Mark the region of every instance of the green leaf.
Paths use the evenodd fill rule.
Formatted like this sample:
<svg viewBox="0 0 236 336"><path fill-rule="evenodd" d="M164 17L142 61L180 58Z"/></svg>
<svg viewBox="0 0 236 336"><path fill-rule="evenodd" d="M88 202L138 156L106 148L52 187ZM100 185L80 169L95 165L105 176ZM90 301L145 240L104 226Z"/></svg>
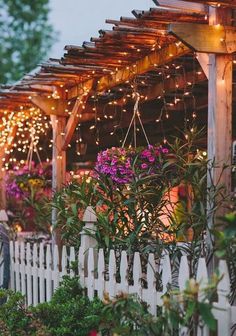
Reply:
<svg viewBox="0 0 236 336"><path fill-rule="evenodd" d="M209 304L205 303L203 303L199 302L198 304L200 313L203 320L206 325L212 330L216 330L216 321L212 313L211 308L212 308Z"/></svg>

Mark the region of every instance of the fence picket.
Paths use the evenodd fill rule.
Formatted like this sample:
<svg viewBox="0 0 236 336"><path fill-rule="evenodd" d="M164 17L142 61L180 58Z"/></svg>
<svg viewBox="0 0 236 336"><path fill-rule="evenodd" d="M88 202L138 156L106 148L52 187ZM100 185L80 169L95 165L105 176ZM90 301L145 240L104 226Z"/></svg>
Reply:
<svg viewBox="0 0 236 336"><path fill-rule="evenodd" d="M21 292L24 296L26 293L26 283L25 276L26 278L25 269L25 246L24 242L21 242L20 245L20 267L19 265L20 271L21 287Z"/></svg>
<svg viewBox="0 0 236 336"><path fill-rule="evenodd" d="M45 293L45 257L44 246L41 242L40 244L39 249L39 268L38 272L39 282L39 298L40 303L41 303L45 302L46 298Z"/></svg>
<svg viewBox="0 0 236 336"><path fill-rule="evenodd" d="M204 258L200 258L198 263L197 274L196 279L198 283L199 281L199 286L200 290L205 287L208 283L208 274L207 269L206 262ZM209 336L209 329L205 326L201 328L202 327L198 326L197 336ZM200 292L199 297L198 296L199 301L202 301L204 296L202 295L205 295Z"/></svg>
<svg viewBox="0 0 236 336"><path fill-rule="evenodd" d="M79 248L78 263L78 272L80 280L81 285L84 287L85 285L85 251L83 247L81 247Z"/></svg>
<svg viewBox="0 0 236 336"><path fill-rule="evenodd" d="M32 261L31 248L30 243L27 243L26 248L26 270L27 288L27 296L26 294L27 306L32 305L33 301L32 292Z"/></svg>
<svg viewBox="0 0 236 336"><path fill-rule="evenodd" d="M135 252L134 256L133 267L133 287L132 292L137 294L141 299L142 296L142 286L141 282L142 276L142 271L140 255L138 252Z"/></svg>
<svg viewBox="0 0 236 336"><path fill-rule="evenodd" d="M148 303L149 307L149 312L155 316L156 316L157 298L156 283L156 279L155 274L156 268L154 254L149 254L148 260L147 271L147 288L146 293L147 293L145 302L146 301Z"/></svg>
<svg viewBox="0 0 236 336"><path fill-rule="evenodd" d="M186 283L188 279L189 281L190 275L190 273L189 268L187 256L182 256L181 259L180 263L179 272L178 280L179 288L181 291L185 289Z"/></svg>
<svg viewBox="0 0 236 336"><path fill-rule="evenodd" d="M107 290L108 293L110 298L112 299L113 298L116 296L116 261L115 254L114 250L111 250L109 256L109 264L108 268L109 278Z"/></svg>
<svg viewBox="0 0 236 336"><path fill-rule="evenodd" d="M15 243L15 269L16 285L16 291L20 291L21 290L20 279L20 272L19 255L19 244L17 240Z"/></svg>
<svg viewBox="0 0 236 336"><path fill-rule="evenodd" d="M60 280L62 280L62 277L66 275L67 275L68 262L68 258L66 246L63 246L62 251L61 267L62 269L61 268L61 273Z"/></svg>
<svg viewBox="0 0 236 336"><path fill-rule="evenodd" d="M186 255L185 255L181 257L178 279L179 288L182 292L185 288L187 280L189 280L190 276L189 266L188 264L188 260ZM188 331L186 327L180 327L179 335L186 335L188 334L187 330Z"/></svg>
<svg viewBox="0 0 236 336"><path fill-rule="evenodd" d="M46 248L46 268L45 272L46 284L46 301L50 301L52 296L52 271L51 273L52 265L52 259L51 250L51 246L48 244Z"/></svg>
<svg viewBox="0 0 236 336"><path fill-rule="evenodd" d="M87 285L87 291L88 297L89 299L93 299L94 295L94 249L92 248L90 248L88 254L88 268Z"/></svg>
<svg viewBox="0 0 236 336"><path fill-rule="evenodd" d="M38 261L38 247L35 243L33 246L33 258L32 275L32 280L33 286L32 284L33 292L33 305L35 306L39 303L38 296L39 298L38 277L38 272L39 268Z"/></svg>
<svg viewBox="0 0 236 336"><path fill-rule="evenodd" d="M70 275L72 278L75 274L74 268L75 266L74 264L76 260L75 253L75 249L74 247L70 247L69 263L69 269Z"/></svg>
<svg viewBox="0 0 236 336"><path fill-rule="evenodd" d="M14 245L13 241L10 241L10 289L15 290L15 268L14 251Z"/></svg>
<svg viewBox="0 0 236 336"><path fill-rule="evenodd" d="M104 296L105 285L105 281L104 277L105 273L105 265L104 254L103 249L99 249L98 258L98 276L96 282L96 286L98 294L98 297L102 300Z"/></svg>
<svg viewBox="0 0 236 336"><path fill-rule="evenodd" d="M218 303L214 305L215 307L214 311L213 312L218 322L218 333L219 335L230 336L231 334L231 316L230 312L231 308L229 302L228 297L230 293L230 279L226 261L222 260L220 260L219 265L219 269L220 275L224 278L219 282L217 290L218 296Z"/></svg>
<svg viewBox="0 0 236 336"><path fill-rule="evenodd" d="M52 283L53 291L54 291L58 288L59 284L59 254L57 245L54 245L53 248L53 254L52 271Z"/></svg>
<svg viewBox="0 0 236 336"><path fill-rule="evenodd" d="M167 290L168 284L171 284L172 282L171 266L170 261L169 255L165 254L163 257L163 259L161 261L162 279L162 281L163 291L162 289L163 295Z"/></svg>
<svg viewBox="0 0 236 336"><path fill-rule="evenodd" d="M127 293L129 292L128 275L128 264L127 255L126 251L122 251L121 255L120 270L120 281L119 288L120 292Z"/></svg>

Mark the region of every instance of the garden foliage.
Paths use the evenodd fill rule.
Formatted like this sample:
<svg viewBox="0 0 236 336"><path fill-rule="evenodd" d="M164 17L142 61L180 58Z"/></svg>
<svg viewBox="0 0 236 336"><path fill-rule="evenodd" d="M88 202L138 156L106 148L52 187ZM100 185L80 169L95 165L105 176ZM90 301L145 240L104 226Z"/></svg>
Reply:
<svg viewBox="0 0 236 336"><path fill-rule="evenodd" d="M185 327L189 335L197 335L197 327L202 328L207 325L211 330L215 330L216 323L212 314L212 304L216 291L216 287L220 279L214 275L211 284L200 290L199 283L192 279L186 284L186 289L181 292L177 290L169 290L163 297L163 309L159 306L157 317L153 317L148 311L148 307L134 295L121 294L112 301L106 294L103 302L96 298L92 302L84 295L84 291L81 287L77 278L71 278L65 277L61 285L56 291L50 303L39 304L38 306L26 308L24 302L24 298L21 294L8 291L0 291L0 299L7 299L7 301L0 306L0 336L24 336L28 335L35 336L82 336L97 335L98 330L104 336L124 335L139 336L147 335L152 336L173 336L177 335L180 327ZM201 302L197 299L201 294Z"/></svg>

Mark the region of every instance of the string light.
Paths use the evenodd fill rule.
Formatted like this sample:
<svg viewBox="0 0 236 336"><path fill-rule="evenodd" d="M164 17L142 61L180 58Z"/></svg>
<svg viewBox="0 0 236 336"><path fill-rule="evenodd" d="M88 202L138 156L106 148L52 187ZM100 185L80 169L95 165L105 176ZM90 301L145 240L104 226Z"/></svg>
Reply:
<svg viewBox="0 0 236 336"><path fill-rule="evenodd" d="M31 108L24 111L21 105L18 112L17 110L12 112L6 117L2 117L2 123L0 126L0 148L4 148L5 156L2 160L4 163L4 167L6 170L9 169L9 162L13 163L17 161L15 157L14 157L17 152L22 153L27 153L30 145L30 133L33 128L34 130L34 142L36 147L39 144L40 136L46 134L49 127L49 121L47 116L43 116L41 111L36 108ZM38 149L42 151L42 146ZM5 158L8 157L8 160Z"/></svg>

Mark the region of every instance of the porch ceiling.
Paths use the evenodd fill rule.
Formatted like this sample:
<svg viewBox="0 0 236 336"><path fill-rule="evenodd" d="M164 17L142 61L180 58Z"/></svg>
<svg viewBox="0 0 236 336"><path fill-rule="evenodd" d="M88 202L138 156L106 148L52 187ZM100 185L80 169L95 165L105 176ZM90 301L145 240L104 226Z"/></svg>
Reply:
<svg viewBox="0 0 236 336"><path fill-rule="evenodd" d="M122 17L118 20L106 20L106 24L112 24L112 30L99 30L99 37L93 37L81 46L65 45L65 52L60 59L51 59L40 65L39 69L33 74L28 74L20 81L14 85L4 86L0 91L0 114L6 118L12 113L16 114L24 112L30 114L31 109L37 107L45 114L63 116L68 118L68 125L75 125L66 134L64 145L64 150L72 138L76 125L81 124L88 143L95 146L96 134L91 135L88 130L93 128L95 124L100 123L100 138L109 142L109 136L115 132L127 128L133 108L133 99L132 94L135 89L141 96L140 104L144 113L143 121L146 126L155 124L153 134L161 133L161 127L154 123L158 118L159 113L164 109L167 118L169 112L177 110L177 116L173 119L175 123L182 123L182 116L188 113L192 114L199 110L206 110L207 102L207 79L198 62L195 53L183 44L175 37L168 33L169 24L177 22L203 24L208 25L208 5L236 7L236 1L210 1L154 0L156 7L148 10L132 10L133 17ZM177 102L173 106L173 99Z"/></svg>

